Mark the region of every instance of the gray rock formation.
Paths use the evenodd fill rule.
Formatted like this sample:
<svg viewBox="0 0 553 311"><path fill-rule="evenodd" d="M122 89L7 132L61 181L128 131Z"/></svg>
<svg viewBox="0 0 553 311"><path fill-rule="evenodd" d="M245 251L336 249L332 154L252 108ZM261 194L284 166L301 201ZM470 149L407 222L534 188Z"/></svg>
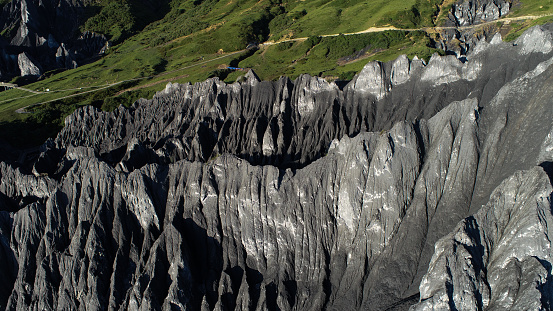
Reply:
<svg viewBox="0 0 553 311"><path fill-rule="evenodd" d="M55 55L57 65L62 68L68 68L72 69L77 68L77 62L76 62L72 53L67 50L65 44L62 43L58 48Z"/></svg>
<svg viewBox="0 0 553 311"><path fill-rule="evenodd" d="M463 26L472 25L495 20L508 14L509 13L512 1L506 0L478 0L474 1L466 0L461 0L454 4L453 4L448 18L457 26Z"/></svg>
<svg viewBox="0 0 553 311"><path fill-rule="evenodd" d="M516 45L499 42L484 43L462 63L455 58L434 56L428 64L403 57L391 63L371 63L346 87L304 75L293 81L263 82L250 72L244 82L227 85L214 78L194 85L169 84L151 100L140 100L131 107L104 112L84 106L66 119L66 126L55 140L45 144L39 157L21 166L11 163L0 163L0 266L0 306L8 310L93 309L126 310L394 310L485 310L549 308L551 299L551 249L550 244L553 143L553 51L541 47L552 41L549 29L537 27L518 40Z"/></svg>
<svg viewBox="0 0 553 311"><path fill-rule="evenodd" d="M476 214L465 219L449 234L436 243L434 254L427 273L420 284L421 301L411 310L430 310L455 308L459 310L537 310L550 308L553 297L551 269L551 231L548 226L553 220L551 212L551 201L552 189L550 179L540 166L526 171L519 171L504 181L500 185L492 194L488 203Z"/></svg>
<svg viewBox="0 0 553 311"><path fill-rule="evenodd" d="M505 17L510 11L513 1L509 0L480 0L474 1L460 0L452 5L444 25L449 27L470 26L492 21ZM475 47L480 40L490 40L499 32L499 28L494 25L489 25L476 28L459 28L442 30L437 40L436 47L446 51L455 53L457 56L466 55L469 51Z"/></svg>
<svg viewBox="0 0 553 311"><path fill-rule="evenodd" d="M35 60L34 62L31 57L26 53L22 53L18 55L18 64L21 76L40 76L42 73L42 71L39 64L37 64Z"/></svg>
<svg viewBox="0 0 553 311"><path fill-rule="evenodd" d="M55 68L75 68L78 63L97 55L106 47L107 41L105 37L96 34L86 33L76 36L74 31L84 22L83 18L85 7L90 1L72 0L12 0L3 7L0 13L0 27L9 42L0 46L1 54L6 56L0 63L1 78L5 80L18 75L37 75L35 70L28 71L28 66L21 66L21 59L18 63L18 55L24 54L34 59L33 63L35 68L43 68L47 70Z"/></svg>
<svg viewBox="0 0 553 311"><path fill-rule="evenodd" d="M464 63L452 56L440 57L436 55L431 58L428 65L417 59L411 61L404 57L387 64L372 62L344 88L317 78L301 75L295 82L284 78L275 83L261 82L253 75L244 83L226 84L214 78L194 85L168 84L165 90L155 95L153 99L139 101L129 109L120 108L112 113L102 112L92 107L80 110L67 118L66 123L71 125L64 128L56 139L57 148L63 149L70 145L91 147L108 162L117 163L123 158L130 141L136 139L155 153L147 157L158 157L166 163L181 159L193 161L206 161L219 154L230 153L243 158L254 164L271 164L285 168L301 167L324 154L333 139L355 135L363 131L377 131L389 129L397 122L405 120L428 119L451 102L463 100L470 96L481 102L489 102L503 85L547 59L550 53L545 50L535 50L528 55L525 51L544 46L551 41L549 29L536 28L520 39L517 46L496 42L491 43L483 42L482 47Z"/></svg>

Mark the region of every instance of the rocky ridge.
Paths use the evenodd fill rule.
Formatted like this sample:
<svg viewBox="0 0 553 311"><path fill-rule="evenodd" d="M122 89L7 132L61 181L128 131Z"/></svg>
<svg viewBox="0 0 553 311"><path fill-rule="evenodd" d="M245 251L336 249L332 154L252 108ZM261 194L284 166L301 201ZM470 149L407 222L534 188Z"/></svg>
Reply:
<svg viewBox="0 0 553 311"><path fill-rule="evenodd" d="M550 27L534 27L512 44L499 40L481 41L463 62L452 56L433 56L429 63L402 57L391 63L370 62L345 88L312 76L263 83L250 72L244 82L227 85L215 78L192 85L170 84L153 98L107 113L86 106L65 119L67 124L56 139L45 144L42 154L32 163L1 163L0 168L0 259L3 282L0 286L0 305L8 310L78 309L307 310L408 310L496 310L532 306L547 309L551 298L551 256L550 239L553 130L551 103L553 96L553 43Z"/></svg>

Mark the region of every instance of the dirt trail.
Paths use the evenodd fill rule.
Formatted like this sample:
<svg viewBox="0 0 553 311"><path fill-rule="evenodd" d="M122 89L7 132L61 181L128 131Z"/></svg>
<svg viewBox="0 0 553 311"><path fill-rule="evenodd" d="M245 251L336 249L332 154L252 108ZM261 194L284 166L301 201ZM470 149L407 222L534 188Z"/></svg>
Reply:
<svg viewBox="0 0 553 311"><path fill-rule="evenodd" d="M543 18L544 17L553 16L553 14L544 14L542 15L530 15L515 17L502 18L492 21L482 23L475 25L454 27L456 26L446 27L424 27L413 29L402 29L392 26L373 27L357 32L321 35L321 37L335 37L341 35L355 35L387 31L409 31L407 32L419 31L432 32L449 29L470 29L484 26L490 24L501 22L509 23L513 21ZM112 87L123 83L147 79L152 79L207 63L244 52L246 49L227 54L213 59L207 60L166 72L153 76L125 80L104 85L88 91L77 93L30 105L16 110L17 113L27 113L27 108L36 106L51 102L78 96ZM116 96L120 95L126 92L140 89L166 82L175 80L186 76L185 74L178 77L166 79L156 82L123 90L117 93ZM268 41L258 45L262 47L289 42L299 42L307 40L308 37L287 39L274 42ZM33 93L33 95L27 96L28 97L50 92L41 92L19 87L13 87L21 90ZM84 88L76 88L74 89L60 90L51 92L72 91L77 90L81 90ZM1 103L26 97L19 97L6 100L0 102Z"/></svg>
<svg viewBox="0 0 553 311"><path fill-rule="evenodd" d="M169 82L173 81L190 76L188 74L184 74L186 75L183 75L158 81L130 88L120 91L113 96L118 96L124 94L124 93L137 90L142 89L156 85L167 82Z"/></svg>
<svg viewBox="0 0 553 311"><path fill-rule="evenodd" d="M41 94L45 92L43 92L37 91L21 87L20 87L16 84L1 82L0 83L0 87L3 87L12 89L16 89L28 92L35 94Z"/></svg>
<svg viewBox="0 0 553 311"><path fill-rule="evenodd" d="M245 52L246 49L234 52L211 59L196 63L173 70L161 73L157 75L153 76L143 77L125 80L99 86L98 86L92 90L90 90L69 95L63 96L53 99L29 105L22 108L17 109L16 112L21 114L28 113L27 108L38 106L48 103L69 98L75 97L105 89L124 83L156 78L204 64L218 60L224 58ZM30 96L35 96L41 94L51 93L56 92L75 91L79 91L83 89L82 87L78 88L61 90L53 90L49 92L39 92L27 90L36 94ZM180 77L166 79L162 81L152 83L152 85L158 84L164 81L168 81L172 79L176 79L184 77L183 75L179 76ZM0 103L6 102L23 98L24 97L19 97L1 101ZM137 87L135 88L142 88L147 86ZM121 91L124 92L129 90L129 89Z"/></svg>
<svg viewBox="0 0 553 311"><path fill-rule="evenodd" d="M367 29L361 31L349 33L345 33L322 35L319 37L335 37L341 35L355 35L387 31L404 31L411 32L418 31L433 32L442 30L453 29L465 30L466 29L472 29L499 22L509 23L513 21L525 20L532 19L532 20L544 17L553 16L553 14L544 14L540 15L529 15L516 17L512 17L502 18L474 25L467 26L429 27L412 28L404 29L391 26L371 27ZM283 40L274 42L270 41L260 45L267 46L283 43L290 42L306 41L309 37L302 37L300 38L287 39Z"/></svg>

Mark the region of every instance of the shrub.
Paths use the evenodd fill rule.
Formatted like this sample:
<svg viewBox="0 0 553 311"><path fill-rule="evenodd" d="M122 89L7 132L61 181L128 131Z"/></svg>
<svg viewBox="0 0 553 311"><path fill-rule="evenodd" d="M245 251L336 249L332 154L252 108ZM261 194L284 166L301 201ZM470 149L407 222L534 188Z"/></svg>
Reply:
<svg viewBox="0 0 553 311"><path fill-rule="evenodd" d="M387 31L385 32L373 33L354 36L341 35L334 37L323 38L321 45L328 48L327 58L336 59L343 57L352 55L364 49L385 49L399 42L402 42L405 38L406 33L402 31Z"/></svg>
<svg viewBox="0 0 553 311"><path fill-rule="evenodd" d="M317 36L310 36L305 42L310 48L320 43L322 38L323 37Z"/></svg>
<svg viewBox="0 0 553 311"><path fill-rule="evenodd" d="M416 0L415 4L406 10L400 11L386 18L383 18L382 22L390 24L396 27L405 29L410 28L416 28L426 26L434 26L436 17L440 11L440 6L443 2L443 0Z"/></svg>
<svg viewBox="0 0 553 311"><path fill-rule="evenodd" d="M355 75L358 72L354 71L346 71L348 72L343 72L339 74L339 80L347 81L352 80Z"/></svg>
<svg viewBox="0 0 553 311"><path fill-rule="evenodd" d="M133 14L132 14L130 5L125 1L113 1L101 9L101 11L87 20L84 27L87 30L104 34L110 36L113 41L117 42L122 40L134 30L136 24L136 20Z"/></svg>
<svg viewBox="0 0 553 311"><path fill-rule="evenodd" d="M284 42L276 45L276 50L279 51L284 51L292 47L293 46L293 42Z"/></svg>

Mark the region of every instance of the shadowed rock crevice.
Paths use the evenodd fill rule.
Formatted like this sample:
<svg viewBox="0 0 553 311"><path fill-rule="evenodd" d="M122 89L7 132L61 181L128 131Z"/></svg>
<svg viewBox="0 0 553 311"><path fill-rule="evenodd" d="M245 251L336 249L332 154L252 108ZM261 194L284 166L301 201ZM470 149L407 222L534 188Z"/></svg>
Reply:
<svg viewBox="0 0 553 311"><path fill-rule="evenodd" d="M549 178L552 185L553 185L553 162L546 161L539 164L540 168L541 166Z"/></svg>

